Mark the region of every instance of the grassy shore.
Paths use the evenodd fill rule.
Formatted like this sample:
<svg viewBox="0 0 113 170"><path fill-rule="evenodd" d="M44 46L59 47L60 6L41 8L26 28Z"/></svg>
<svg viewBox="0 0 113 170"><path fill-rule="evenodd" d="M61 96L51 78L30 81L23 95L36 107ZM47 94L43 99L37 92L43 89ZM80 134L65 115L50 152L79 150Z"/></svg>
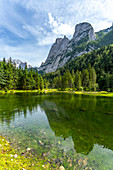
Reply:
<svg viewBox="0 0 113 170"><path fill-rule="evenodd" d="M58 92L58 90L56 89L45 89L41 90L10 90L4 91L6 90L0 90L0 93L4 94L7 93L7 94L12 93L12 94L15 93L49 93Z"/></svg>
<svg viewBox="0 0 113 170"><path fill-rule="evenodd" d="M0 93L4 94L7 93L8 94L13 93L11 94L16 93L36 93L40 94L53 93L55 92L60 93L65 93L78 94L85 95L100 96L109 97L113 97L113 92L101 91L100 92L96 91L75 91L69 90L69 89L64 91L60 91L56 89L45 89L41 90L7 90L9 91L0 90Z"/></svg>

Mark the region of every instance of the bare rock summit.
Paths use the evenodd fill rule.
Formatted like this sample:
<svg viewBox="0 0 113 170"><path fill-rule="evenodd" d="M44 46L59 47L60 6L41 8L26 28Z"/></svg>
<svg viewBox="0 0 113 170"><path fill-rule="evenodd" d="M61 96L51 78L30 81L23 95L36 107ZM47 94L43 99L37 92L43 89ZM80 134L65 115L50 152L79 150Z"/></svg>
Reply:
<svg viewBox="0 0 113 170"><path fill-rule="evenodd" d="M52 46L49 53L47 58L45 62L41 64L40 68L39 66L39 71L44 71L42 72L48 73L53 72L65 65L69 60L79 56L87 52L84 50L80 51L75 50L76 47L78 47L78 45L92 41L96 39L96 38L93 27L89 23L85 22L81 23L76 25L74 34L72 39L70 41L65 35L64 38L57 38L55 43ZM72 55L69 55L69 53L73 52L74 50L74 54L72 58Z"/></svg>
<svg viewBox="0 0 113 170"><path fill-rule="evenodd" d="M92 25L86 22L82 22L84 23L77 24L75 28L75 32L73 36L73 40L76 42L77 42L84 38L87 38L88 41L92 41L96 39L96 38L93 27L91 26Z"/></svg>

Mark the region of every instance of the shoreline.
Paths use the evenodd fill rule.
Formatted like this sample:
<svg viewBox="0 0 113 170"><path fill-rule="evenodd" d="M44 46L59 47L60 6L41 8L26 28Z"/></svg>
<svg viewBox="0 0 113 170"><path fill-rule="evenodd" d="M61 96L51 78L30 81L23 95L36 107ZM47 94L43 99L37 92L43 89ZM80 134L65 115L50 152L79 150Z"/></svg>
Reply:
<svg viewBox="0 0 113 170"><path fill-rule="evenodd" d="M4 90L0 90L0 94L8 94L23 93L36 93L40 94L55 93L65 93L72 94L76 94L79 95L77 94L85 95L96 96L109 97L113 97L113 92L101 91L100 92L96 91L72 91L70 90L60 91L56 89L45 89L41 90L8 90L7 92Z"/></svg>

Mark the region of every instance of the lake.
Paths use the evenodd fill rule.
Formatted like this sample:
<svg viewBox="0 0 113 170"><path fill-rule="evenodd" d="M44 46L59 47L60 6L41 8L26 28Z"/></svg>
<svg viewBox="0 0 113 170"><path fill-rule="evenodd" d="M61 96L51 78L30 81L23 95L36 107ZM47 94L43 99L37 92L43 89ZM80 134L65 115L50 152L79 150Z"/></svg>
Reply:
<svg viewBox="0 0 113 170"><path fill-rule="evenodd" d="M23 93L19 94L0 94L0 131L1 135L11 142L11 147L15 148L19 154L25 156L29 151L32 156L33 157L44 161L44 165L45 164L49 163L53 169L54 169L62 165L67 169L97 169L101 170L105 169L113 169L113 98L80 95L68 94L63 94L59 93L53 94L38 95L34 93Z"/></svg>

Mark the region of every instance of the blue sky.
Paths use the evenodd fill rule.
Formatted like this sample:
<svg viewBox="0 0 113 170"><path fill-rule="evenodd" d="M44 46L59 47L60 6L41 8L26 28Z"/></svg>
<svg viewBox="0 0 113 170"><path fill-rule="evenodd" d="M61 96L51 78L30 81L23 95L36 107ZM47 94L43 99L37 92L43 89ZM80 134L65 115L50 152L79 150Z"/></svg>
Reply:
<svg viewBox="0 0 113 170"><path fill-rule="evenodd" d="M95 31L97 31L105 28L110 27L113 21L113 0L0 0L0 61L4 57L9 58L10 56L14 59L19 59L23 61L27 61L29 63L34 66L40 66L41 62L45 61L51 46L54 42L57 37L62 37L65 35L70 38L71 38L74 32L75 25L82 22L87 22L91 23Z"/></svg>

